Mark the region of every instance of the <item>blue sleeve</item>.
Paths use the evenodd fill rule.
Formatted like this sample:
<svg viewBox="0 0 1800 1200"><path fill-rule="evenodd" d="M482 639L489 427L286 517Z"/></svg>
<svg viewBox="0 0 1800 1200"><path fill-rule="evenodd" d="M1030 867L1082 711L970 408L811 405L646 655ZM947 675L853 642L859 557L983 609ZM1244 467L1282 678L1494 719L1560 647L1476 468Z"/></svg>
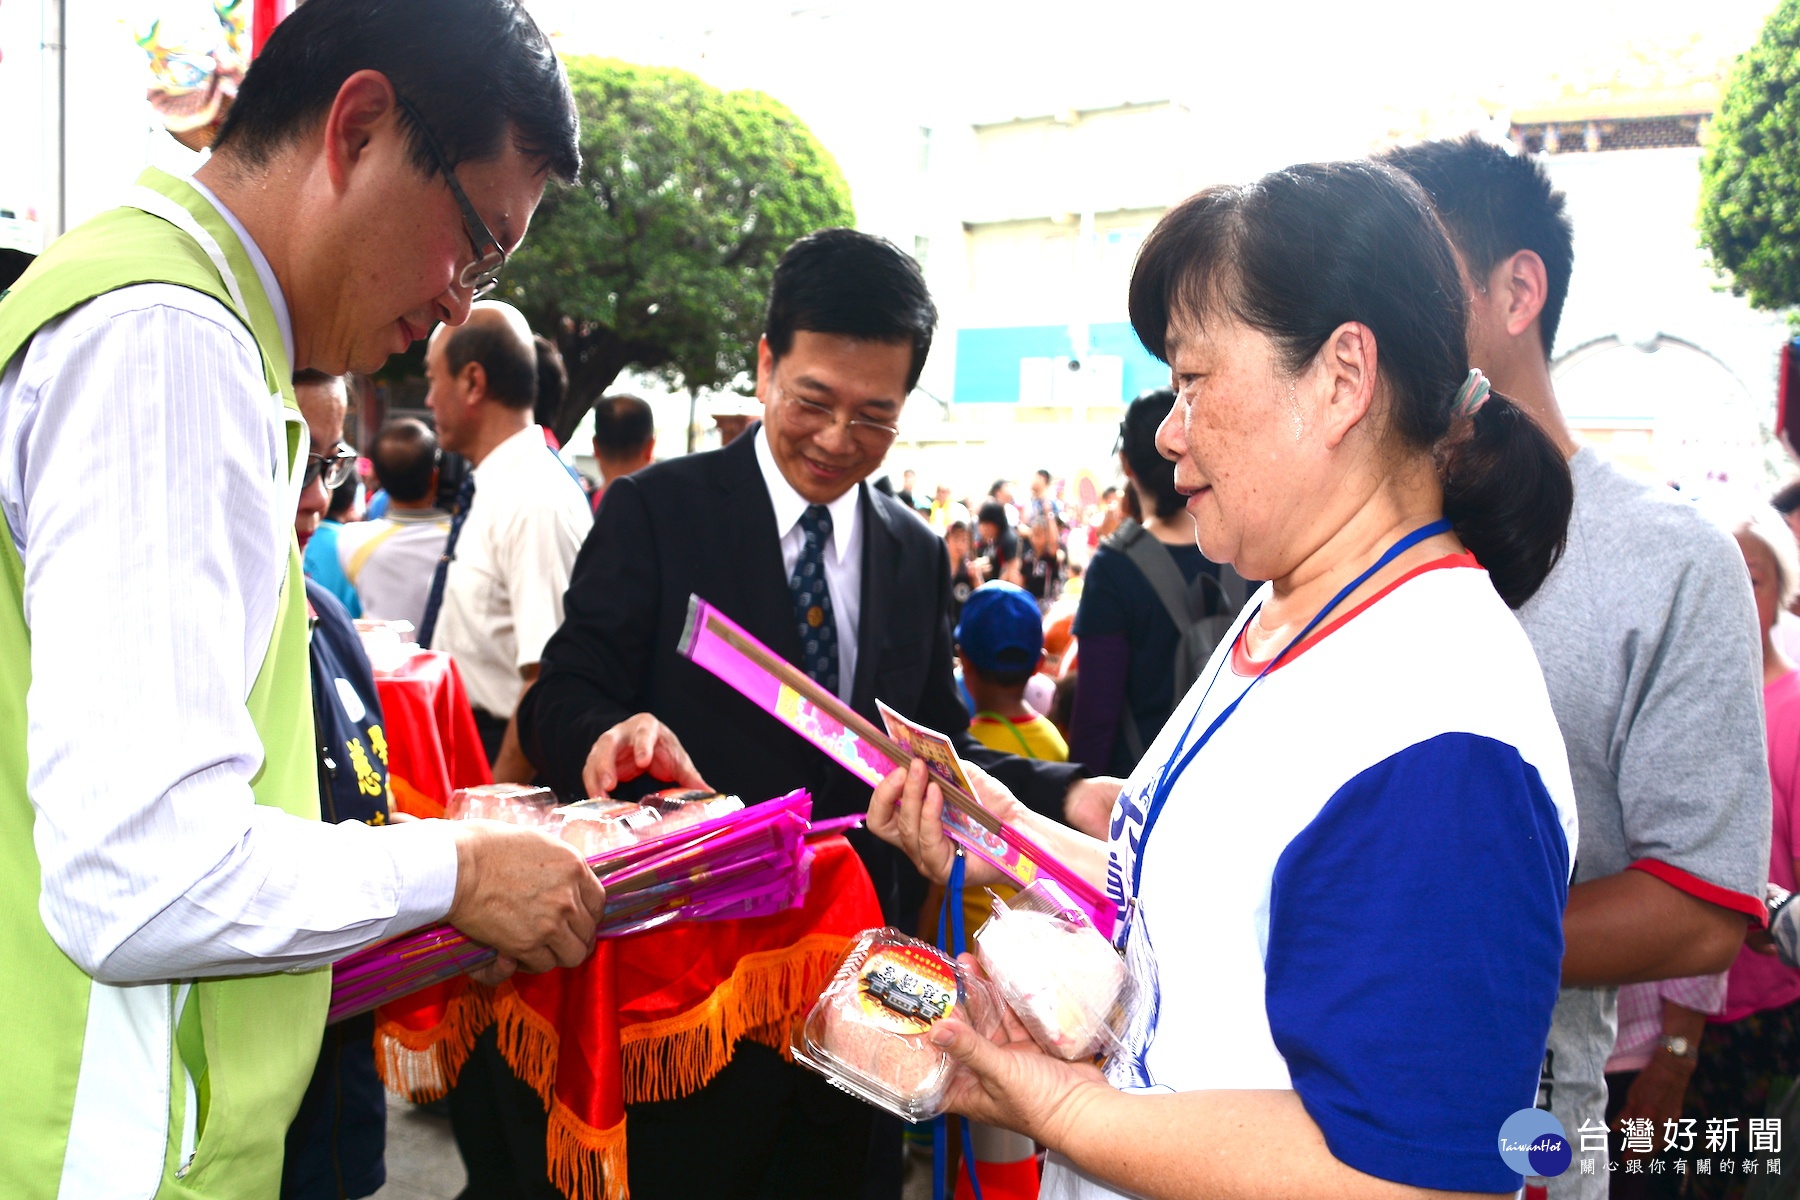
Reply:
<svg viewBox="0 0 1800 1200"><path fill-rule="evenodd" d="M1372 1176L1419 1187L1493 1193L1517 1191L1522 1182L1497 1153L1499 1127L1513 1112L1533 1105L1560 978L1569 853L1553 803L1536 771L1510 744L1456 732L1421 742L1362 772L1337 792L1280 857L1271 881L1265 1003L1274 1042L1286 1060L1293 1086L1337 1159Z"/></svg>
<svg viewBox="0 0 1800 1200"><path fill-rule="evenodd" d="M341 603L351 618L359 618L362 614L359 595L342 569L338 556L337 528L322 525L309 541L302 556L304 574L322 585Z"/></svg>

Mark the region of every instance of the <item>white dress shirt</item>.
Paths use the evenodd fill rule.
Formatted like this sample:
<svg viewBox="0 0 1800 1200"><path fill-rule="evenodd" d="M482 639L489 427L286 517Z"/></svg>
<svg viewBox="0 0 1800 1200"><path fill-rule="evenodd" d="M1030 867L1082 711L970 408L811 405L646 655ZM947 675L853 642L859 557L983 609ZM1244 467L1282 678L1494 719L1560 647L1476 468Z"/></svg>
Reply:
<svg viewBox="0 0 1800 1200"><path fill-rule="evenodd" d="M825 506L831 518L833 533L822 554L838 634L839 698L849 702L853 690L857 658L860 605L862 530L859 519L859 506L863 484L859 483ZM781 472L769 446L766 431L759 425L755 437L755 452L773 506L780 539L785 577L791 580L806 537L798 523L811 503L797 492Z"/></svg>
<svg viewBox="0 0 1800 1200"><path fill-rule="evenodd" d="M291 494L275 482L279 401L270 397L255 341L224 305L188 288L150 283L110 292L44 326L0 376L0 513L24 563L24 608L32 639L26 758L42 887L40 912L53 939L84 970L105 983L130 983L312 966L446 915L457 879L454 841L440 822L326 825L255 804L250 784L263 763L262 745L244 705L265 655L288 560L272 531L293 519ZM245 243L292 353L286 304L265 259L227 210L202 189Z"/></svg>
<svg viewBox="0 0 1800 1200"><path fill-rule="evenodd" d="M511 718L525 684L520 670L539 662L545 644L563 621L563 599L577 554L592 524L592 513L584 493L548 445L541 427L532 423L497 446L474 468L475 492L450 565L433 645L456 657L472 706L501 719Z"/></svg>

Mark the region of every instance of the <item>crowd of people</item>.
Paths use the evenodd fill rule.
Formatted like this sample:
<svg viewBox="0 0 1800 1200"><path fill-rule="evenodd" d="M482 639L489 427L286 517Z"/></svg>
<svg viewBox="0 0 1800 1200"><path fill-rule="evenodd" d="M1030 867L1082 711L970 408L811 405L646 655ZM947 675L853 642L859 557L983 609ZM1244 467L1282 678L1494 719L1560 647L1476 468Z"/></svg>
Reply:
<svg viewBox="0 0 1800 1200"><path fill-rule="evenodd" d="M1171 378L1129 404L1096 496L1041 470L972 498L919 480L891 451L938 326L918 263L880 237L824 228L789 245L774 271L756 357L757 416L722 428L720 449L658 459L650 406L621 394L594 406L594 480L567 466L541 420L562 408L568 379L553 342L490 293L549 181L578 177L578 112L548 40L512 0L308 0L271 35L192 180L149 171L130 203L70 232L0 297L0 631L10 668L0 689L1 1056L9 1063L0 1158L9 1196L360 1197L383 1184L383 1104L369 1018L324 1025L332 961L440 919L500 953L479 981L583 963L606 898L579 853L534 829L403 817L389 805L382 703L355 621L404 630L457 664L493 776L577 798L713 785L752 800L808 789L816 819L867 813L852 841L888 924L912 932L955 901L940 791L917 762L870 789L680 653L690 597L698 594L864 717L881 704L951 737L988 809L1030 835L1112 904L1132 996L1119 1049L1097 1064L1048 1056L1010 1022L988 1037L948 1017L930 1035L958 1065L950 1107L972 1126L970 1177L998 1197L1511 1195L1523 1181L1495 1140L1520 1109L1552 1113L1571 1152L1529 1185L1557 1198L1781 1194L1784 1118L1800 1101L1800 973L1763 931L1796 874L1793 809L1800 752L1800 487L1720 515L1616 471L1569 432L1548 366L1573 267L1571 221L1540 165L1473 137L1404 147L1372 160L1294 166L1176 203L1142 246L1126 297L1133 329ZM680 1097L625 1106L635 1196L899 1197L905 1127L751 1037ZM473 1199L550 1196L544 1099L511 1068L492 1025L479 1034L446 1102ZM395 419L359 451L342 440L357 377L422 337L430 421ZM970 859L963 902L973 923L1006 878Z"/></svg>

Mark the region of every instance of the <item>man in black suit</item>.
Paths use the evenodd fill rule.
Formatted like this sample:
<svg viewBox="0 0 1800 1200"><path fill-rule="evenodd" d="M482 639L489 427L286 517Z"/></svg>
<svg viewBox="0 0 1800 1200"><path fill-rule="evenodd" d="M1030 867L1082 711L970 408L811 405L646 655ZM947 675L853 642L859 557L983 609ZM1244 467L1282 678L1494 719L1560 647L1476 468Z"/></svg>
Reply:
<svg viewBox="0 0 1800 1200"><path fill-rule="evenodd" d="M929 349L937 314L916 263L888 242L847 229L831 229L796 241L776 268L756 373L764 420L724 449L660 463L614 484L574 567L562 627L545 649L542 672L519 716L523 745L548 784L573 796L609 792L640 775L715 786L755 802L806 786L820 819L864 810L870 789L730 688L676 652L691 594L698 594L872 720L877 698L930 727L953 733L964 756L990 768L1030 806L1062 819L1071 810L1110 809L1118 782L1081 780L1078 767L992 755L974 743L953 682L948 563L943 543L914 513L862 482L882 463ZM744 1042L727 1068L704 1089L679 1101L630 1106L630 1185L638 1200L688 1196L840 1197L861 1195L866 1162L873 1194L899 1195L899 1124L882 1121L871 1143L871 1109L849 1100L760 1045ZM904 856L860 832L853 837L892 924L915 929L926 888Z"/></svg>

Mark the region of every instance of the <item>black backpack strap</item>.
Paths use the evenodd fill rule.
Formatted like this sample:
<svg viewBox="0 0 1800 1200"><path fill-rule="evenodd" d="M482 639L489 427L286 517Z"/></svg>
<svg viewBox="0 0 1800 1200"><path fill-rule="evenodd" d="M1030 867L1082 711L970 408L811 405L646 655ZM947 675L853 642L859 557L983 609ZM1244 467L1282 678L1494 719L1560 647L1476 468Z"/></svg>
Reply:
<svg viewBox="0 0 1800 1200"><path fill-rule="evenodd" d="M1198 592L1190 592L1190 585L1167 548L1153 537L1137 536L1126 546L1124 553L1142 572L1178 630L1183 630L1205 615L1204 584L1198 584Z"/></svg>

